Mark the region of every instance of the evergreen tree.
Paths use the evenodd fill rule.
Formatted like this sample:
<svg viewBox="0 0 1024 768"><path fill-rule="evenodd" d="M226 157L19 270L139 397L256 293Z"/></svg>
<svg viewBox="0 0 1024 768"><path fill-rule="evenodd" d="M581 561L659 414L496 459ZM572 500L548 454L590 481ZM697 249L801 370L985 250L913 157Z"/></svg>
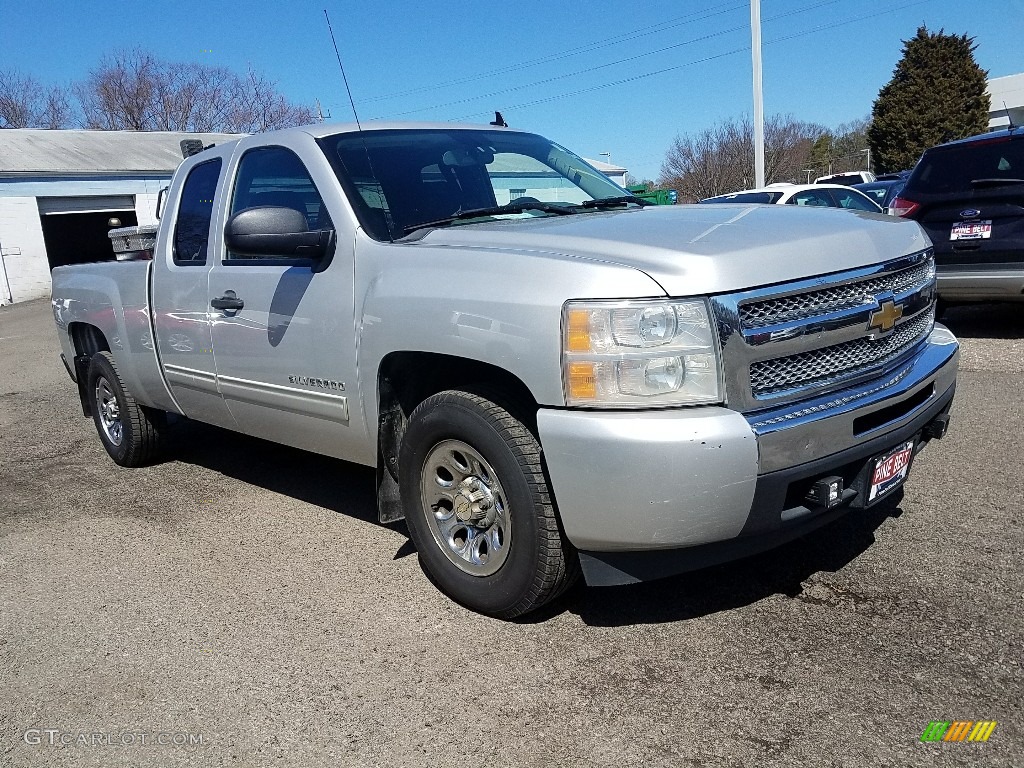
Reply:
<svg viewBox="0 0 1024 768"><path fill-rule="evenodd" d="M873 106L868 138L873 163L879 172L889 172L912 167L925 149L937 144L985 132L988 125L989 98L986 92L987 72L977 65L973 53L977 47L968 35L946 35L943 30L932 34L922 25L913 39L904 41L903 54L889 83L882 88Z"/></svg>

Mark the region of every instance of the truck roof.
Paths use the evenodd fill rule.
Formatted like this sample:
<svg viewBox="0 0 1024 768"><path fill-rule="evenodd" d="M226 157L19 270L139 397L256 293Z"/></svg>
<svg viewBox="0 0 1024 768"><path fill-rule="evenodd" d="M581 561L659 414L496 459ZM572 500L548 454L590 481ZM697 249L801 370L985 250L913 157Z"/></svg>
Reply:
<svg viewBox="0 0 1024 768"><path fill-rule="evenodd" d="M516 129L485 124L445 122L386 121L362 121L361 126L363 131L402 130L492 130L520 132L529 132ZM355 122L336 123L332 122L326 122L282 130L308 133L315 138L349 132L356 132L360 129Z"/></svg>

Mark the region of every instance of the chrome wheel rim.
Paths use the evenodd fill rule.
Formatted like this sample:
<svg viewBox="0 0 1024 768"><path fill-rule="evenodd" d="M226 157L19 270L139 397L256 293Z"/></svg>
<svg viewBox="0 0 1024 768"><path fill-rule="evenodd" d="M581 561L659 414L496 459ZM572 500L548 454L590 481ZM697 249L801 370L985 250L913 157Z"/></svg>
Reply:
<svg viewBox="0 0 1024 768"><path fill-rule="evenodd" d="M461 570L475 576L489 576L498 571L507 558L511 542L510 512L500 480L490 463L477 451L467 444L456 440L445 440L434 446L425 458L421 480L421 502L423 511L436 544L448 559Z"/></svg>
<svg viewBox="0 0 1024 768"><path fill-rule="evenodd" d="M123 428L116 396L108 381L102 376L97 379L95 395L95 400L101 428L107 440L114 446L120 446L123 439Z"/></svg>

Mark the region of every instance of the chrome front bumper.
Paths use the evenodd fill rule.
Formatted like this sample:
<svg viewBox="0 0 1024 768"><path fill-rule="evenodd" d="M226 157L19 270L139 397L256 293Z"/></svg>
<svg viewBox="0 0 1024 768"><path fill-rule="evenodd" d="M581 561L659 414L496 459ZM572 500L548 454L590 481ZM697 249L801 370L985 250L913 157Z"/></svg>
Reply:
<svg viewBox="0 0 1024 768"><path fill-rule="evenodd" d="M937 324L923 347L884 376L851 389L750 416L720 407L637 412L607 412L541 409L538 415L539 433L565 534L584 554L584 570L590 583L622 583L640 578L597 577L587 563L608 553L638 554L664 549L673 573L696 567L686 562L703 545L740 538L766 536L826 515L793 502L793 491L810 478L852 472L879 451L919 434L926 424L948 409L954 393L959 351L955 336Z"/></svg>

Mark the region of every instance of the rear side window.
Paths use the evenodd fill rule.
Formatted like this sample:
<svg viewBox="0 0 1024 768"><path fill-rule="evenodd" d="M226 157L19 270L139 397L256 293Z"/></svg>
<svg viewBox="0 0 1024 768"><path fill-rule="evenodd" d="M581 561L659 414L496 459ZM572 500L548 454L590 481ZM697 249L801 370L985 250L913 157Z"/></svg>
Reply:
<svg viewBox="0 0 1024 768"><path fill-rule="evenodd" d="M197 266L206 264L214 197L222 163L218 158L195 166L189 173L183 185L175 226L172 255L174 264L185 266Z"/></svg>
<svg viewBox="0 0 1024 768"><path fill-rule="evenodd" d="M831 192L837 203L838 207L878 213L878 208L871 204L873 203L854 190L846 190L832 189Z"/></svg>
<svg viewBox="0 0 1024 768"><path fill-rule="evenodd" d="M971 191L979 180L1004 180L1024 178L1024 140L997 139L928 150L919 162L906 187L907 192L938 193L959 193Z"/></svg>
<svg viewBox="0 0 1024 768"><path fill-rule="evenodd" d="M778 200L782 193L778 192L751 192L726 195L705 199L699 202L707 204L714 203L740 203L763 204L771 204Z"/></svg>
<svg viewBox="0 0 1024 768"><path fill-rule="evenodd" d="M786 203L792 205L815 207L834 207L834 203L827 190L808 189L795 193Z"/></svg>

